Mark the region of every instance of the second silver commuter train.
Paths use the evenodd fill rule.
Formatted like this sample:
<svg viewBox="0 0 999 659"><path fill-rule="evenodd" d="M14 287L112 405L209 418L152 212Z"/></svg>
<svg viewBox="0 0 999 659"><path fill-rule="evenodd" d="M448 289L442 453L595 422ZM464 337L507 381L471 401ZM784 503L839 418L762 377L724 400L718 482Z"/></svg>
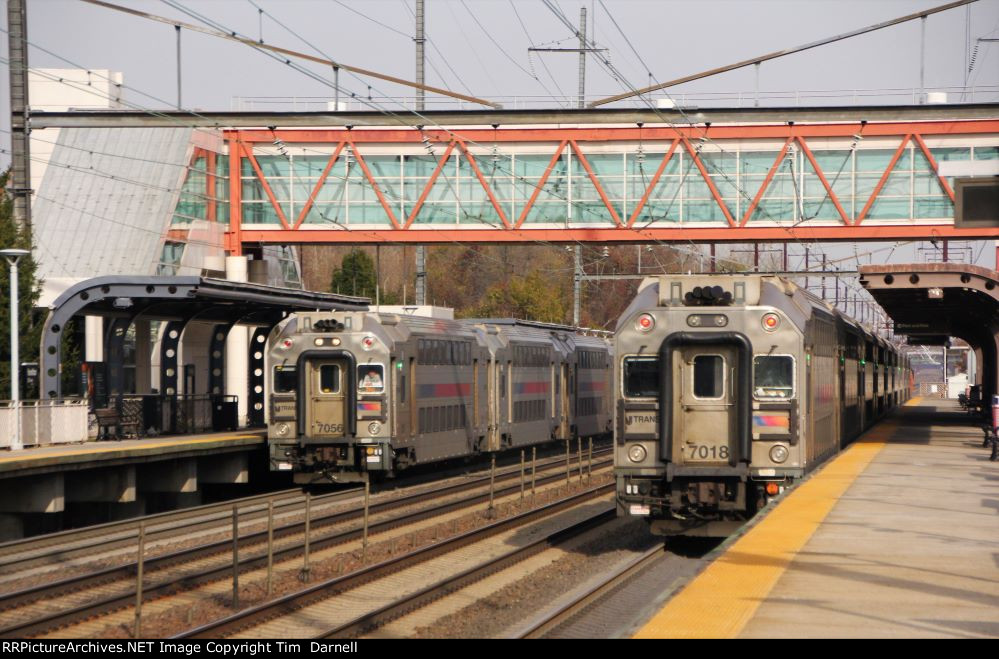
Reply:
<svg viewBox="0 0 999 659"><path fill-rule="evenodd" d="M295 482L304 484L357 481L374 475L390 476L412 466L547 442L610 434L612 409L610 344L606 338L582 334L570 327L503 319L454 320L374 312L298 312L275 328L268 340L268 358L271 371L268 440L272 470L293 470Z"/></svg>
<svg viewBox="0 0 999 659"><path fill-rule="evenodd" d="M906 359L891 345L825 302L790 281L771 275L705 275L701 276L665 276L644 281L632 303L620 317L615 334L615 471L619 514L645 516L656 535L728 536L783 488L817 467L893 408L909 398L910 370Z"/></svg>

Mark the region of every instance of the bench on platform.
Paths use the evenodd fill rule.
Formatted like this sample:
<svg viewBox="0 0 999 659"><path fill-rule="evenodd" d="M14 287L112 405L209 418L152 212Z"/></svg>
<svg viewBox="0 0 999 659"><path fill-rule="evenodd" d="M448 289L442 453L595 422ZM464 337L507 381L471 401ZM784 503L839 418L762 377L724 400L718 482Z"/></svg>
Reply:
<svg viewBox="0 0 999 659"><path fill-rule="evenodd" d="M138 420L123 420L117 410L113 408L95 408L94 412L98 425L98 440L105 439L121 439L124 433L138 438L139 430L139 424Z"/></svg>

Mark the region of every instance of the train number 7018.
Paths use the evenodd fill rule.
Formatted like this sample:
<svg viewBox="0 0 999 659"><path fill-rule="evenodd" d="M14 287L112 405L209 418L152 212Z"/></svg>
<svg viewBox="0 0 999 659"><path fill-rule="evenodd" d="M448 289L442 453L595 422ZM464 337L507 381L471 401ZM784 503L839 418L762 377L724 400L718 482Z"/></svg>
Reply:
<svg viewBox="0 0 999 659"><path fill-rule="evenodd" d="M688 445L689 452L688 459L695 460L727 460L730 454L728 445Z"/></svg>

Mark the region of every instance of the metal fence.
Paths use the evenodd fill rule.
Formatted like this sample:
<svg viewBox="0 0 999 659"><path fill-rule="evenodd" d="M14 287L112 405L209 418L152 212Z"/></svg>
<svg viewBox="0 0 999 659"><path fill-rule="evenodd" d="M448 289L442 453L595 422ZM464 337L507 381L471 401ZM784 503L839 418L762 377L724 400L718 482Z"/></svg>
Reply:
<svg viewBox="0 0 999 659"><path fill-rule="evenodd" d="M34 400L20 400L20 433L22 446L38 446L86 441L89 437L88 424L89 400L81 398ZM13 441L15 425L19 412L12 401L0 401L0 448L10 448Z"/></svg>
<svg viewBox="0 0 999 659"><path fill-rule="evenodd" d="M948 387L946 382L919 382L916 386L916 391L914 395L930 398L940 398L942 399L947 397Z"/></svg>
<svg viewBox="0 0 999 659"><path fill-rule="evenodd" d="M152 436L160 434L185 434L221 430L235 424L221 422L219 413L222 407L229 408L235 406L236 396L223 396L207 394L193 395L174 395L150 394L148 395L126 395L121 397L116 407L123 423L134 423L139 430L139 436Z"/></svg>
<svg viewBox="0 0 999 659"><path fill-rule="evenodd" d="M128 429L139 437L145 437L163 434L188 434L237 428L237 400L235 396L203 395L177 395L171 396L153 394L149 395L130 395L106 398L99 407L113 409L119 416L119 429ZM21 444L25 447L81 442L98 438L98 424L89 399L81 398L44 400L23 400L19 402L20 414ZM17 411L12 401L0 401L0 449L10 448L13 442Z"/></svg>

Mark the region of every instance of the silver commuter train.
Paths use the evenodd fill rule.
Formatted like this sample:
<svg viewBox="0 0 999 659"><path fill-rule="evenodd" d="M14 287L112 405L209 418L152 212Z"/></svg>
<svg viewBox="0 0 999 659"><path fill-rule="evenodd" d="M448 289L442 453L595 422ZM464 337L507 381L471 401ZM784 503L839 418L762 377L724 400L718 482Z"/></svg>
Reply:
<svg viewBox="0 0 999 659"><path fill-rule="evenodd" d="M788 485L815 468L909 396L912 375L907 360L892 346L822 300L781 277L759 275L687 275L644 280L634 300L620 317L615 334L615 468L618 514L646 516L655 535L727 536Z"/></svg>
<svg viewBox="0 0 999 659"><path fill-rule="evenodd" d="M363 312L298 312L279 324L269 336L270 397L268 439L272 470L292 470L297 484L359 481L371 474L391 476L410 466L548 442L611 433L612 410L610 343L605 337L580 334L572 327L504 319L448 320L402 314Z"/></svg>

